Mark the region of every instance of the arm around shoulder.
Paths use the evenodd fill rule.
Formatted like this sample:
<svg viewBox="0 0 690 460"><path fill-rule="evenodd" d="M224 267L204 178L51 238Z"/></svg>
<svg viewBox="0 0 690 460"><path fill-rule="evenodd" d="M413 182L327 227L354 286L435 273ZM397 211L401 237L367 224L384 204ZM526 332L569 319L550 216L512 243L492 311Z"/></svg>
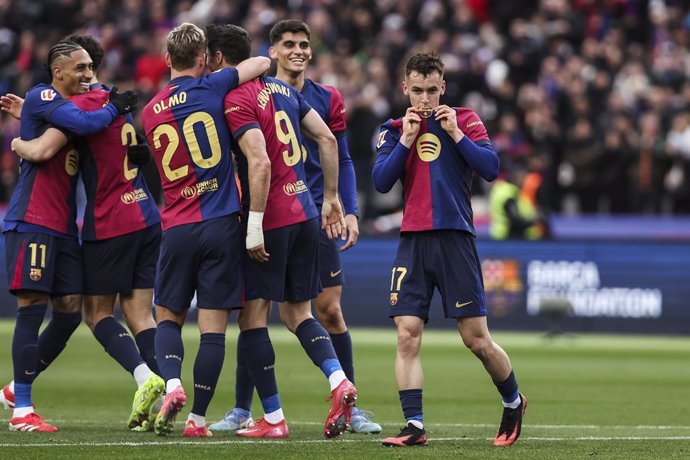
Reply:
<svg viewBox="0 0 690 460"><path fill-rule="evenodd" d="M51 159L68 141L67 136L61 131L55 128L48 128L41 136L30 141L26 141L19 138L13 139L11 146L12 150L16 152L22 159L33 162L42 162Z"/></svg>
<svg viewBox="0 0 690 460"><path fill-rule="evenodd" d="M263 75L270 68L271 62L270 58L263 56L259 56L255 57L251 57L239 63L236 67L238 74L238 82L241 84Z"/></svg>

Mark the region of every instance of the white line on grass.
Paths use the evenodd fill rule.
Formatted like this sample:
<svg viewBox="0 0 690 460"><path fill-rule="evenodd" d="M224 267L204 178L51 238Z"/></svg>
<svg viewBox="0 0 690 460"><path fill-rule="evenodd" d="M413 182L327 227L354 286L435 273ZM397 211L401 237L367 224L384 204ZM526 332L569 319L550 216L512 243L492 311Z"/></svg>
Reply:
<svg viewBox="0 0 690 460"><path fill-rule="evenodd" d="M137 447L164 446L183 446L188 445L192 446L207 445L237 445L248 444L252 445L263 444L305 444L338 443L379 443L380 439L360 438L361 439L315 440L218 440L190 441L182 439L172 439L168 441L114 442L68 442L62 443L54 441L43 443L0 443L0 448L20 447L24 448L31 447ZM649 436L589 436L567 437L526 437L522 436L521 441L561 442L582 441L659 441L663 440L672 441L690 441L690 436L663 436L659 437ZM452 437L430 438L430 443L454 441L490 441L494 438L464 436L466 437Z"/></svg>

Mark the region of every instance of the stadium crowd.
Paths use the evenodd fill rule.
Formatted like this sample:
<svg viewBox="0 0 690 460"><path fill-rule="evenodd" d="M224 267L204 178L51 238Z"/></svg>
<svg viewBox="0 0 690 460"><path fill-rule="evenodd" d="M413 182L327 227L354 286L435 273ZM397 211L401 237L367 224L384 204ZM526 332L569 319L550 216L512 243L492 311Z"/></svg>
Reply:
<svg viewBox="0 0 690 460"><path fill-rule="evenodd" d="M350 148L355 165L364 220L396 210L401 204L398 194L379 195L370 184L377 127L389 118L402 115L406 102L399 90L403 64L412 52L437 49L446 65L447 90L443 102L473 108L483 119L505 169L518 164L544 175L539 202L544 212L677 214L690 212L690 62L688 56L690 17L688 4L674 0L391 0L121 0L0 0L0 94L11 92L22 95L33 85L46 80L45 65L49 46L71 32L95 35L106 51L101 81L114 82L122 89L136 89L147 102L167 81L168 71L163 59L165 35L171 27L187 20L203 26L208 23L236 23L247 29L253 38L253 55L267 55L269 29L276 21L290 17L303 19L312 26L315 57L306 76L338 88L343 94L348 113ZM0 202L7 202L16 182L18 157L8 147L19 126L3 114L0 136ZM474 192L476 198L487 195L489 184L477 179ZM149 179L155 189L155 170Z"/></svg>

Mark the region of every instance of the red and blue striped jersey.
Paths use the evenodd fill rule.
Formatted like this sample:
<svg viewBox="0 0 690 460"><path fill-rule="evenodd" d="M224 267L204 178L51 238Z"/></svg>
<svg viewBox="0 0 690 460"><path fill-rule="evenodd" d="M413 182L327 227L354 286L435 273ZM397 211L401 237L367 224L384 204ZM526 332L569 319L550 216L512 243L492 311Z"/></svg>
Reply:
<svg viewBox="0 0 690 460"><path fill-rule="evenodd" d="M321 117L335 136L338 142L339 164L339 174L338 189L344 208L345 214L359 215L354 167L348 145L346 131L346 111L341 94L336 88L314 82L305 78L301 93L305 100ZM308 181L308 186L316 204L320 208L323 203L323 177L318 146L315 141L306 137L302 140L307 152L305 163L305 169Z"/></svg>
<svg viewBox="0 0 690 460"><path fill-rule="evenodd" d="M200 78L181 77L172 80L142 110L142 120L161 179L166 208L162 211L163 230L180 225L205 221L238 212L240 208L239 197L230 152L230 136L223 114L223 99L226 93L238 86L238 75L235 68L226 68Z"/></svg>
<svg viewBox="0 0 690 460"><path fill-rule="evenodd" d="M160 222L160 214L143 176L127 159L127 146L137 141L131 115L117 117L110 126L93 135L75 139L74 143L80 154L80 165L87 198L82 235L82 239L87 241L107 239L137 231ZM100 109L108 100L108 91L93 90L87 93L73 97L69 100L85 111Z"/></svg>
<svg viewBox="0 0 690 460"><path fill-rule="evenodd" d="M421 231L445 229L463 230L475 234L473 223L473 213L470 200L471 196L471 184L474 171L462 155L457 144L453 140L432 116L426 118L422 118L419 133L406 158L401 180L404 194L404 212L401 231ZM475 112L466 108L455 108L457 115L457 124L469 140L481 146L490 143L488 134L483 123ZM377 165L390 154L397 145L402 134L402 118L390 120L381 127L377 145ZM497 172L498 158L491 159Z"/></svg>
<svg viewBox="0 0 690 460"><path fill-rule="evenodd" d="M317 217L318 212L307 184L303 155L302 137L300 129L301 119L311 110L298 91L282 81L269 77L262 77L246 83L226 95L225 100L225 110L227 122L235 139L239 139L242 134L249 129L256 128L262 131L265 139L268 156L271 162L271 182L263 222L263 230L279 228L302 222ZM242 175L246 174L246 168L238 168ZM249 190L243 190L244 197L249 196ZM245 177L240 177L243 184L248 183Z"/></svg>

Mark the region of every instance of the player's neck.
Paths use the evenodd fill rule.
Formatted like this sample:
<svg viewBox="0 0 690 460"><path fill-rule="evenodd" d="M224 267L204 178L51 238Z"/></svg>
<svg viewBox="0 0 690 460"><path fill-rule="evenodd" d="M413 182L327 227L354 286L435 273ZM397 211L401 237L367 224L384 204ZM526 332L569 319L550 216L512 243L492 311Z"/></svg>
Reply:
<svg viewBox="0 0 690 460"><path fill-rule="evenodd" d="M278 69L276 74L276 78L287 83L294 88L301 92L303 88L304 84L305 76L303 72L293 73L285 71Z"/></svg>

